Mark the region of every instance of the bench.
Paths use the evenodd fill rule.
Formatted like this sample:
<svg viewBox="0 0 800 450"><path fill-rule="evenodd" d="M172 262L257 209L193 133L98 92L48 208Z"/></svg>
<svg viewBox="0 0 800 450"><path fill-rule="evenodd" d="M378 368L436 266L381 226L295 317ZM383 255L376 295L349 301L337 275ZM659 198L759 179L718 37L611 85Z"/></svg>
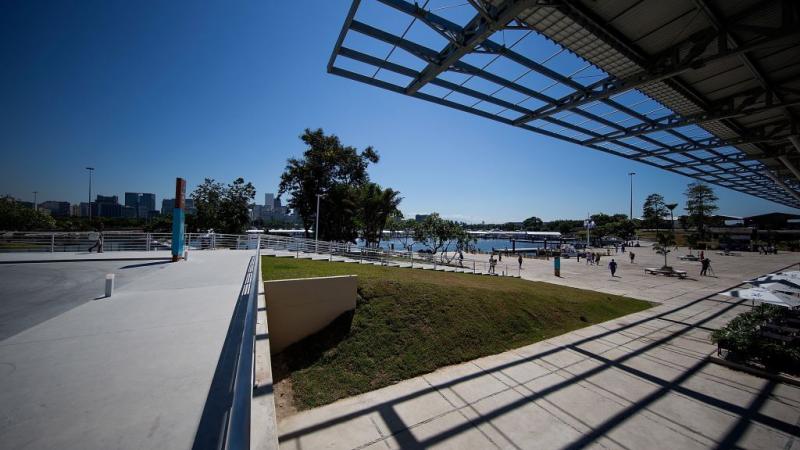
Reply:
<svg viewBox="0 0 800 450"><path fill-rule="evenodd" d="M677 276L681 279L686 278L688 272L679 270L665 270L657 268L645 268L644 270L646 274L658 275L673 276Z"/></svg>

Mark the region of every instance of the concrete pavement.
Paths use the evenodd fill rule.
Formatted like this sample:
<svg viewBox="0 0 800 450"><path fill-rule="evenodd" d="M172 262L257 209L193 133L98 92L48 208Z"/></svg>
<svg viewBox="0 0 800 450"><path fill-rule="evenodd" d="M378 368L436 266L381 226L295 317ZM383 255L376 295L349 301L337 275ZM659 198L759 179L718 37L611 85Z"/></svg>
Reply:
<svg viewBox="0 0 800 450"><path fill-rule="evenodd" d="M76 264L53 263L33 264L0 264L0 341L42 322L99 297L104 295L105 275L114 272L116 288L121 288L133 280L163 265L166 261L143 261L133 265L131 261L112 261L89 261Z"/></svg>
<svg viewBox="0 0 800 450"><path fill-rule="evenodd" d="M523 277L632 296L662 303L654 308L504 353L445 368L384 388L291 416L279 422L281 448L313 448L443 448L474 449L503 448L729 448L800 449L800 388L778 383L716 365L706 357L715 351L708 334L749 307L713 293L738 284L745 279L800 262L797 254L731 256L709 255L719 278L676 279L643 274L643 267L663 263L663 256L649 254L642 248L636 250L638 264L627 267L628 260L621 261L620 279L612 278L605 265L611 259L605 256L601 268L567 260L562 266L562 279L552 277L552 261L524 261ZM687 263L673 263L676 267L694 268Z"/></svg>
<svg viewBox="0 0 800 450"><path fill-rule="evenodd" d="M26 449L74 448L79 449L185 449L193 446L237 300L252 251L210 251L193 253L188 262L154 265L138 271L117 289L111 298L94 300L93 294L63 291L54 301L72 302L71 308L0 342L0 442L3 448Z"/></svg>

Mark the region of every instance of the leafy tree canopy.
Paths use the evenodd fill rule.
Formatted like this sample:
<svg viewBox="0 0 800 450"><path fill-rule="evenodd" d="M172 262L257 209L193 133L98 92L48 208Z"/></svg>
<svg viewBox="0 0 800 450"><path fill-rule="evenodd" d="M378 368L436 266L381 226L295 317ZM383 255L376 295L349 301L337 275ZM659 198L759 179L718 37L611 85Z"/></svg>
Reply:
<svg viewBox="0 0 800 450"><path fill-rule="evenodd" d="M290 158L281 177L279 196L285 194L290 196L288 205L300 215L307 237L316 220L318 194L320 206L319 238L324 240L355 241L360 231L369 245L380 242L382 232L390 216L396 211L401 199L399 192L389 188L384 189L370 181L367 170L370 163L377 163L380 157L371 146L360 152L352 146L344 146L336 135L326 135L322 129L313 130L308 129L299 137L307 147L302 158Z"/></svg>
<svg viewBox="0 0 800 450"><path fill-rule="evenodd" d="M225 185L207 177L191 194L197 213L192 227L197 231L203 231L212 229L217 232L237 234L244 231L249 221L249 209L256 192L251 182L245 182L243 178L236 178L232 184Z"/></svg>
<svg viewBox="0 0 800 450"><path fill-rule="evenodd" d="M524 220L522 224L525 231L542 231L543 223L542 219L537 217L533 216Z"/></svg>
<svg viewBox="0 0 800 450"><path fill-rule="evenodd" d="M709 219L717 210L716 202L718 198L711 187L701 182L694 182L689 184L685 192L686 200L686 204L685 208L688 214L690 224L696 227L702 240L705 236L705 227L708 225Z"/></svg>
<svg viewBox="0 0 800 450"><path fill-rule="evenodd" d="M17 231L29 231L48 230L53 229L56 225L55 220L49 215L25 206L12 199L6 198L0 198L0 230Z"/></svg>
<svg viewBox="0 0 800 450"><path fill-rule="evenodd" d="M643 226L647 228L660 228L663 221L663 217L669 213L662 195L655 193L648 195L643 206L643 215L644 221Z"/></svg>

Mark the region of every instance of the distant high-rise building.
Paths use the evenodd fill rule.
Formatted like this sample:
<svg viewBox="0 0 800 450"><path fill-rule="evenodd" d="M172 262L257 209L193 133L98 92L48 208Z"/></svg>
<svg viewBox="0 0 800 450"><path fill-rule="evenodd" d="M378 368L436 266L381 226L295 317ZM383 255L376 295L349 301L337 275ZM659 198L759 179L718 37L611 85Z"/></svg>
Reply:
<svg viewBox="0 0 800 450"><path fill-rule="evenodd" d="M122 213L122 205L119 204L118 196L107 196L97 195L95 201L92 206L92 216L101 217L121 217Z"/></svg>
<svg viewBox="0 0 800 450"><path fill-rule="evenodd" d="M138 217L138 209L135 207L125 205L121 207L121 217L126 218L134 218L134 219Z"/></svg>
<svg viewBox="0 0 800 450"><path fill-rule="evenodd" d="M175 199L168 199L164 198L166 199L162 199L161 212L161 214L167 216L171 216L173 212L175 205Z"/></svg>
<svg viewBox="0 0 800 450"><path fill-rule="evenodd" d="M135 212L134 217L145 219L150 217L156 209L155 206L155 194L149 193L143 193L125 192L125 206L133 208Z"/></svg>
<svg viewBox="0 0 800 450"><path fill-rule="evenodd" d="M173 212L175 205L175 199L162 199L161 214L164 215L171 216ZM185 201L185 214L195 215L198 212L194 206L193 199L187 198Z"/></svg>
<svg viewBox="0 0 800 450"><path fill-rule="evenodd" d="M265 210L270 211L274 208L275 197L274 193L266 193L265 196L265 201L264 206L263 204Z"/></svg>
<svg viewBox="0 0 800 450"><path fill-rule="evenodd" d="M70 202L54 201L46 201L39 203L38 207L40 210L44 210L49 211L50 214L55 217L64 217L70 215Z"/></svg>
<svg viewBox="0 0 800 450"><path fill-rule="evenodd" d="M278 210L280 210L281 206L282 206L281 201L279 197L277 197L274 199L273 206L274 204L273 209Z"/></svg>

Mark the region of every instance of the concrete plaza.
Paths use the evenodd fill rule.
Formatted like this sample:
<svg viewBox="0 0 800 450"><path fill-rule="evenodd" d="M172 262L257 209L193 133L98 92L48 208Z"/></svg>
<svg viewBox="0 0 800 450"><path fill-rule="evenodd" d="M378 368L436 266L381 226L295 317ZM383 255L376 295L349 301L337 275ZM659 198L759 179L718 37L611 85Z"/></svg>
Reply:
<svg viewBox="0 0 800 450"><path fill-rule="evenodd" d="M708 334L748 308L749 303L714 294L739 284L745 279L800 263L798 254L724 256L709 252L716 277L699 277L699 263L676 261L675 256L686 254L685 248L670 254L670 264L691 274L686 280L644 274L643 267L661 267L664 257L643 246L636 249L636 264L630 264L626 255L603 256L600 268L571 260L562 261L561 279L552 275L552 261L524 260L521 277L641 298L658 303L654 308L514 350L449 367L391 386L287 417L278 424L281 448L448 448L471 449L506 448L729 448L800 449L800 388L743 373L715 364L707 356L716 352ZM611 277L606 265L613 256L620 264L619 277Z"/></svg>
<svg viewBox="0 0 800 450"><path fill-rule="evenodd" d="M48 257L71 258L73 262L0 263L0 283L3 287L2 329L5 333L0 343L0 445L5 449L136 449L149 448L168 449L203 448L203 432L218 433L219 424L201 426L216 370L252 252L245 251L194 252L186 262L171 264L163 260L117 261L113 259L163 257L165 253L110 252L100 255L105 261L84 261L98 255L62 254ZM116 273L119 283L111 298L103 298L103 280L106 272ZM15 255L4 255L7 262Z"/></svg>

